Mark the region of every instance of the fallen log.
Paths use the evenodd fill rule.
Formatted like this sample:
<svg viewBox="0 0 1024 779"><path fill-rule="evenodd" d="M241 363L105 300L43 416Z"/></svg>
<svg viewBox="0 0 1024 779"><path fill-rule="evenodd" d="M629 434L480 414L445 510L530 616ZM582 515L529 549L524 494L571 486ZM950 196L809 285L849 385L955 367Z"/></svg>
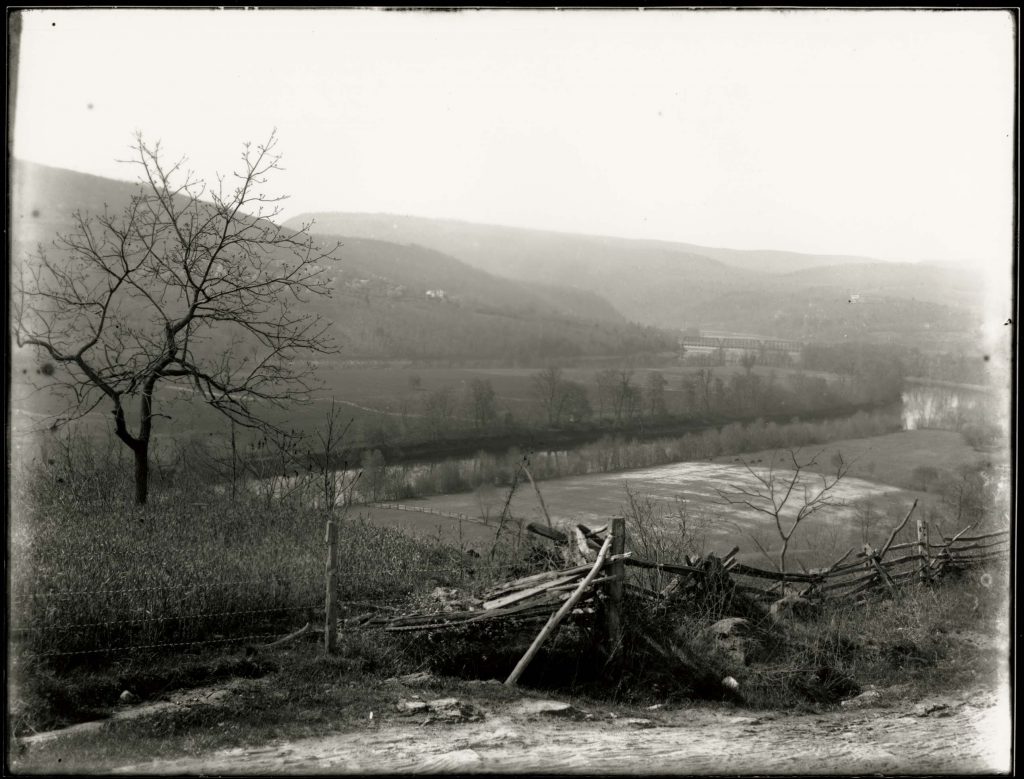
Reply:
<svg viewBox="0 0 1024 779"><path fill-rule="evenodd" d="M532 522L527 525L528 531L541 536L547 538L560 544L564 544L568 543L568 537L562 532L552 527L546 527L537 523Z"/></svg>
<svg viewBox="0 0 1024 779"><path fill-rule="evenodd" d="M785 573L755 568L741 564L737 564L732 569L732 573L739 575L775 580L781 582L815 582L821 579L820 575L789 573Z"/></svg>
<svg viewBox="0 0 1024 779"><path fill-rule="evenodd" d="M702 573L703 569L690 566L673 563L660 563L629 556L624 561L627 566L664 571L670 573L683 574Z"/></svg>
<svg viewBox="0 0 1024 779"><path fill-rule="evenodd" d="M580 574L573 574L548 581L523 590L517 591L501 597L483 602L483 610L489 610L502 607L521 600L529 598L537 594L574 580L578 578Z"/></svg>
<svg viewBox="0 0 1024 779"><path fill-rule="evenodd" d="M593 564L587 564L559 570L546 571L530 575L498 585L485 592L482 597L487 600L554 578L580 573L584 573L590 570ZM607 562L613 562L627 557L632 553L626 553L622 555L613 555L608 557Z"/></svg>
<svg viewBox="0 0 1024 779"><path fill-rule="evenodd" d="M574 543L573 552L575 560L581 565L589 561L591 557L591 551L589 547L587 538L578 526L573 532L573 541Z"/></svg>

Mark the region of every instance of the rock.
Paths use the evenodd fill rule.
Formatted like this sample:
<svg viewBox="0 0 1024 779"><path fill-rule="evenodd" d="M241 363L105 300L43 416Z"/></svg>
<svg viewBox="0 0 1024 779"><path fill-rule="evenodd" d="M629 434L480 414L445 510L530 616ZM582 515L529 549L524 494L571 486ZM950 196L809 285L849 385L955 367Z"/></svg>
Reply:
<svg viewBox="0 0 1024 779"><path fill-rule="evenodd" d="M707 629L706 634L716 650L722 654L730 662L741 667L748 664L751 657L761 648L759 640L747 619L738 617L731 617L720 620L712 625Z"/></svg>
<svg viewBox="0 0 1024 779"><path fill-rule="evenodd" d="M445 698L427 702L429 713L435 717L450 722L462 722L483 720L484 716L480 710L470 704L455 698Z"/></svg>
<svg viewBox="0 0 1024 779"><path fill-rule="evenodd" d="M419 700L408 700L402 699L395 705L399 713L407 716L420 713L428 713L429 707L425 701Z"/></svg>
<svg viewBox="0 0 1024 779"><path fill-rule="evenodd" d="M134 704L139 702L140 698L136 695L128 690L124 690L120 695L118 699L120 704Z"/></svg>
<svg viewBox="0 0 1024 779"><path fill-rule="evenodd" d="M913 715L916 717L934 717L939 718L952 716L954 712L952 708L948 704L939 702L921 703L913 709Z"/></svg>
<svg viewBox="0 0 1024 779"><path fill-rule="evenodd" d="M795 594L789 594L773 602L770 608L770 615L775 622L782 622L793 619L807 619L816 615L821 607L807 599Z"/></svg>
<svg viewBox="0 0 1024 779"><path fill-rule="evenodd" d="M655 724L652 720L644 718L624 718L618 721L618 724L637 729L646 729L655 727Z"/></svg>
<svg viewBox="0 0 1024 779"><path fill-rule="evenodd" d="M850 709L860 709L880 706L883 700L882 692L875 690L868 690L852 698L841 701L841 706Z"/></svg>
<svg viewBox="0 0 1024 779"><path fill-rule="evenodd" d="M400 715L407 716L418 714L427 714L436 719L452 722L459 721L475 721L483 719L483 714L477 708L456 698L444 698L426 701L416 699L402 699L395 705Z"/></svg>
<svg viewBox="0 0 1024 779"><path fill-rule="evenodd" d="M514 709L515 713L532 717L539 717L562 718L576 720L590 719L592 715L566 702L550 700L523 700Z"/></svg>

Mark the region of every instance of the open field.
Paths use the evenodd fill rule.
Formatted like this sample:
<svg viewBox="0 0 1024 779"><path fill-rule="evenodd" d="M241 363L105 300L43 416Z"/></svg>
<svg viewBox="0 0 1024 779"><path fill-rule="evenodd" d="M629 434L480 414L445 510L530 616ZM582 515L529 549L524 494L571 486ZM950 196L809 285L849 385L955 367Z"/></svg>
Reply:
<svg viewBox="0 0 1024 779"><path fill-rule="evenodd" d="M800 528L790 549L794 559L808 566L829 563L825 558L866 542L878 545L917 499L923 515L937 504L937 496L913 489L912 468L924 464L945 472L989 457L967 446L958 433L923 429L804 448L797 456L802 463L817 455L817 464L805 473L782 517L789 522L801 504L804 486L813 494L821 485L821 474L829 471L831 458L839 451L852 467L832 494L839 505L824 509ZM744 506L725 505L721 493L759 485L743 463L749 463L754 472L765 477L774 458L774 471L781 479L788 476L789 455L784 452L766 451L737 456L722 456L711 462L689 462L618 472L546 480L538 484L553 522L560 525L587 524L593 526L627 510L627 487L660 503L666 514L676 510L676 500L683 500L690 524L704 529L708 549L724 552L736 544L741 547L740 557L750 563L764 558L751 540L752 535L770 550L774 533L771 518ZM451 494L403 501L428 509L486 519L495 529L509 490L484 486L471 493ZM375 508L368 511L368 520L422 534L443 532L449 540L459 523L429 513L385 512ZM509 512L517 521L545 523L545 517L533 489L524 480L513 495ZM495 532L477 526L471 535L489 545Z"/></svg>
<svg viewBox="0 0 1024 779"><path fill-rule="evenodd" d="M923 429L897 432L886 435L859 439L848 439L825 444L804 447L798 456L801 462L815 457L818 464L811 469L820 472L828 471L831 458L839 452L850 466L850 476L880 482L899 487L909 487L914 483L913 470L923 466L951 472L962 466L987 462L999 464L1008 462L1009 451L980 452L967 444L960 433L946 430ZM790 459L786 452L763 450L739 456L729 455L716 458L714 462L725 463L747 462L766 468L773 460L779 467Z"/></svg>
<svg viewBox="0 0 1024 779"><path fill-rule="evenodd" d="M414 538L428 540L440 539L442 542L477 550L488 549L494 541L497 528L497 520L482 521L462 520L445 516L378 507L361 508L359 513L370 523L378 527L394 529ZM471 518L476 515L468 514Z"/></svg>
<svg viewBox="0 0 1024 779"><path fill-rule="evenodd" d="M687 516L704 530L708 549L723 553L736 544L741 546L741 559L752 562L760 556L750 538L753 533L763 542L771 519L745 507L722 505L718 490L728 490L736 486L751 487L755 481L741 466L709 463L680 463L673 465L544 481L539 484L548 511L555 525L570 526L580 522L592 527L603 524L609 516L624 514L627 503L627 487L660 503L667 512L673 511L676 498L685 501ZM830 554L842 545L862 544L863 529L857 522L858 506L870 500L876 513L888 517L896 524L914 500L915 494L894 487L858 479L846 479L836 488L835 497L846 505L827 509L812 521L817 528L826 527L836 535L825 551ZM405 502L441 511L486 517L496 527L508 490L496 490L411 500ZM527 482L518 488L510 504L510 512L518 521L545 523L545 518L535 494ZM425 522L434 530L438 516L406 512L405 529ZM815 474L801 482L813 489L819 482ZM784 517L789 521L798 507L796 503L785 510ZM790 547L794 554L807 550L807 544ZM369 515L369 522L377 523L375 508ZM809 566L818 562L802 560ZM489 544L493 539L493 533L485 541Z"/></svg>

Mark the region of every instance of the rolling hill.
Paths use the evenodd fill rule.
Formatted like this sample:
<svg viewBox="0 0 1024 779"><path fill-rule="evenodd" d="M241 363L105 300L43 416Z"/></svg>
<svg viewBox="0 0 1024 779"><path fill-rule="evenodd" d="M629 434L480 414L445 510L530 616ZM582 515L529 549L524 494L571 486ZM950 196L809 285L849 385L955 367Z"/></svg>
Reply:
<svg viewBox="0 0 1024 779"><path fill-rule="evenodd" d="M597 294L583 289L564 289L550 283L502 278L432 249L357 238L345 238L337 263L326 269L333 293L331 299L315 299L310 305L333 324L334 335L342 347L341 359L481 359L528 365L585 355L629 354L675 348L676 336L630 322ZM121 212L137 189L133 184L16 160L13 169L11 223L12 259L29 262L38 245L49 246L57 235L73 228L71 216L77 210L90 213Z"/></svg>
<svg viewBox="0 0 1024 779"><path fill-rule="evenodd" d="M978 280L957 267L934 263L888 263L844 255L812 255L770 250L735 250L659 241L572 234L384 214L315 213L287 221L290 226L312 219L317 234L368 238L430 248L497 275L516 280L534 280L599 294L630 320L665 328L695 327L808 340L895 340L920 346L944 338L956 338L974 330L981 301Z"/></svg>

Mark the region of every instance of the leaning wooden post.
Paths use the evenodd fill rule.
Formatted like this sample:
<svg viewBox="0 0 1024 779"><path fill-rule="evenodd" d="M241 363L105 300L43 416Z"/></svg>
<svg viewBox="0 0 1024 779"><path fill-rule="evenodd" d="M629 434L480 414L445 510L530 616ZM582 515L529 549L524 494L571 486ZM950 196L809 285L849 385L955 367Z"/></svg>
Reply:
<svg viewBox="0 0 1024 779"><path fill-rule="evenodd" d="M622 622L625 567L624 560L620 558L611 564L609 573L612 578L606 585L606 635L609 657L614 656L620 646L622 638ZM611 519L610 536L612 538L611 555L622 555L625 551L625 517L615 517Z"/></svg>
<svg viewBox="0 0 1024 779"><path fill-rule="evenodd" d="M548 511L542 495L534 480L530 471L525 463L522 466L523 471L525 472L531 484L534 489L543 512L549 528L554 528Z"/></svg>
<svg viewBox="0 0 1024 779"><path fill-rule="evenodd" d="M926 584L930 579L930 567L931 563L929 549L927 523L921 518L917 518L917 538L919 553L922 557L920 573L920 580L922 584Z"/></svg>
<svg viewBox="0 0 1024 779"><path fill-rule="evenodd" d="M326 569L326 591L325 612L326 616L325 633L325 650L327 654L334 654L336 650L337 638L337 528L333 520L328 520L326 539L328 550Z"/></svg>
<svg viewBox="0 0 1024 779"><path fill-rule="evenodd" d="M565 617L575 606L603 566L612 542L612 536L609 535L602 546L594 566L577 588L557 612L553 614L537 636L529 648L505 682L507 686L514 686L536 654L543 643Z"/></svg>

